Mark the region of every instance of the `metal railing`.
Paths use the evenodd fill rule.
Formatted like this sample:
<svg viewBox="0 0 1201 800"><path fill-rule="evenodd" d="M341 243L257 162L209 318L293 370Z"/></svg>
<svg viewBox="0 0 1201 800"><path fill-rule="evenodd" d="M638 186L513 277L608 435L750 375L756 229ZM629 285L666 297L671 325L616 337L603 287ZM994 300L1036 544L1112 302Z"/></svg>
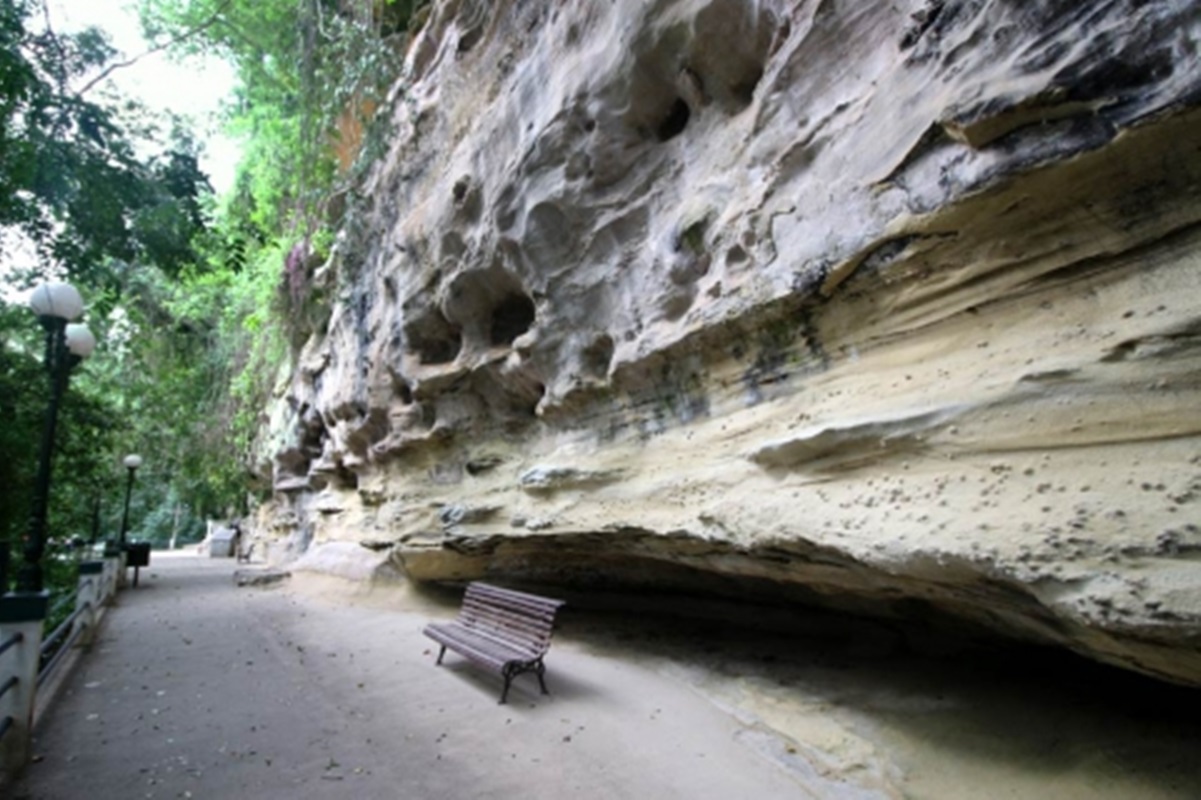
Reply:
<svg viewBox="0 0 1201 800"><path fill-rule="evenodd" d="M0 656L10 649L21 643L24 639L24 634L17 632L4 641L0 643ZM2 697L15 687L19 683L19 679L15 674L9 676L0 687L0 697ZM12 716L7 716L0 720L0 739L3 739L5 735L14 725L14 720Z"/></svg>
<svg viewBox="0 0 1201 800"><path fill-rule="evenodd" d="M47 637L41 648L39 665L38 680L39 686L47 681L50 676L84 631L84 627L75 624L86 607L75 611Z"/></svg>
<svg viewBox="0 0 1201 800"><path fill-rule="evenodd" d="M24 640L24 635L18 632L14 634L2 643L0 643L0 656L9 649L20 643Z"/></svg>
<svg viewBox="0 0 1201 800"><path fill-rule="evenodd" d="M76 606L70 614L51 632L43 638L40 653L38 679L39 686L47 681L66 654L77 641L84 631L86 626L76 624L83 614L91 610L91 602L79 606L76 601L80 590L93 584L94 579L90 578L81 583L72 591L55 602L49 615L50 620L56 618L68 604Z"/></svg>
<svg viewBox="0 0 1201 800"><path fill-rule="evenodd" d="M7 594L0 598L4 605L4 622L0 632L0 672L0 785L4 785L23 769L30 756L31 732L41 705L51 700L64 683L64 675L80 650L79 645L89 642L97 627L104 607L116 589L117 560L106 560L104 564L90 563L73 590L56 597L48 609L44 593L25 597Z"/></svg>
<svg viewBox="0 0 1201 800"><path fill-rule="evenodd" d="M36 682L40 687L51 677L66 655L86 630L86 625L77 624L82 616L91 610L92 603L88 602L73 609L54 630L44 637L40 648L39 669ZM68 594L56 601L49 615L51 619L58 617L70 604L76 604L79 590L93 584L94 579L89 578ZM0 643L0 656L24 641L24 634L17 632ZM17 675L9 675L0 686L0 699L19 684L20 680ZM0 719L0 740L14 725L15 721L10 715Z"/></svg>

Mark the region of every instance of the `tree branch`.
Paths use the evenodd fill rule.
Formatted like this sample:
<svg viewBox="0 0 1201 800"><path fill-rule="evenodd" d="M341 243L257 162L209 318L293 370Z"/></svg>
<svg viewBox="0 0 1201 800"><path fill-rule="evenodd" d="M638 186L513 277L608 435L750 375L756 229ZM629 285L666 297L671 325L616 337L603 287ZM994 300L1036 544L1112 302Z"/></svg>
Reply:
<svg viewBox="0 0 1201 800"><path fill-rule="evenodd" d="M127 60L110 64L91 80L84 85L75 95L75 99L80 99L86 93L108 77L116 70L129 67L149 56L170 48L206 30L216 24L225 10L232 4L233 0L223 0L220 4L206 20L192 28L188 29L165 42L155 46L132 58Z"/></svg>
<svg viewBox="0 0 1201 800"><path fill-rule="evenodd" d="M41 7L47 39L50 44L58 53L58 62L54 65L58 69L48 70L54 72L53 77L58 83L57 89L60 96L66 96L66 70L67 56L61 42L52 25L52 19L48 3L43 0Z"/></svg>

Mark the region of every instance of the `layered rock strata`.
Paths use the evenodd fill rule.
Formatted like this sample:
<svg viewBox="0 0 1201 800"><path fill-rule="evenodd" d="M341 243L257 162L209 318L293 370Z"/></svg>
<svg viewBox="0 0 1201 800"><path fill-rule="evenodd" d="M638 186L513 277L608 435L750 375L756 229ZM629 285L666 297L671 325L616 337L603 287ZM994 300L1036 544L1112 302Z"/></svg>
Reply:
<svg viewBox="0 0 1201 800"><path fill-rule="evenodd" d="M391 98L389 148L360 189L333 255L314 278L333 301L328 322L307 342L272 422L274 496L260 518L293 552L332 541L364 542L418 579L502 578L735 593L762 586L779 597L893 616L939 612L1183 684L1201 684L1201 76L1201 10L1191 1L909 0L893 3L761 0L444 0L411 46L405 79Z"/></svg>

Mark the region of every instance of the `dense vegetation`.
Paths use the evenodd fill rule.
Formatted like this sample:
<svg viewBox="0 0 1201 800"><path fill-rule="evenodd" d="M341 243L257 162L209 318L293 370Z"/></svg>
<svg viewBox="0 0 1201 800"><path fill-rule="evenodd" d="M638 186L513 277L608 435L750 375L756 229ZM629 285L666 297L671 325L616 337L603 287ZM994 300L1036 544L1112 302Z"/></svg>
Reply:
<svg viewBox="0 0 1201 800"><path fill-rule="evenodd" d="M323 261L346 204L333 202L371 157L371 122L399 71L405 32L422 2L401 0L141 0L140 11L153 48L221 56L235 65L240 81L226 121L246 147L234 190L216 197L198 166L198 147L185 122L153 113L105 88L104 77L121 65L102 31L67 33L50 28L43 0L0 0L0 232L4 242L0 313L0 495L0 541L19 543L26 527L37 448L48 391L41 360L41 331L19 294L51 275L71 280L86 298L86 321L101 342L95 355L74 372L60 421L50 513L51 553L62 553L69 539L116 536L125 480L119 459L129 451L143 454L130 516L133 538L191 541L203 534L203 519L244 515L266 483L254 460L256 440L276 383L313 325L319 324L322 299L311 290L312 270Z"/></svg>

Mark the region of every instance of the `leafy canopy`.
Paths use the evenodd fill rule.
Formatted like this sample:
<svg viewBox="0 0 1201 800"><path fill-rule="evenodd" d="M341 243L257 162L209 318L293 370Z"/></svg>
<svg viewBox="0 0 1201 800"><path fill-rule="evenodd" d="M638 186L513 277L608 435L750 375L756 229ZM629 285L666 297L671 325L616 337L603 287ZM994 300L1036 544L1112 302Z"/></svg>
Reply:
<svg viewBox="0 0 1201 800"><path fill-rule="evenodd" d="M95 29L69 33L53 30L46 5L29 0L0 0L0 264L0 451L0 543L17 544L24 535L31 508L31 488L50 385L42 363L41 332L29 310L11 300L35 282L53 275L71 280L87 300L90 324L102 347L74 376L60 410L49 515L51 531L49 567L59 563L53 555L74 537L90 538L97 522L114 533L113 509L119 508L120 455L156 440L163 414L158 406L135 413L138 372L159 345L140 333L171 318L163 287L205 263L199 248L209 226L207 180L198 167L195 143L175 120L154 116L136 104L99 89L94 79L112 64L116 54L105 36Z"/></svg>
<svg viewBox="0 0 1201 800"><path fill-rule="evenodd" d="M313 269L325 260L347 203L335 202L374 154L372 125L399 73L406 31L426 0L139 0L143 23L157 49L218 55L235 64L240 81L228 108L228 127L241 136L245 151L231 195L215 199L197 160L199 146L185 122L156 114L104 88L103 78L124 64L99 30L66 33L48 28L45 0L0 0L0 228L5 240L27 242L33 263L21 264L6 256L1 298L47 274L64 275L81 289L100 348L73 376L60 420L50 514L52 554L74 536L117 535L125 481L119 457L136 450L146 457L134 487L130 513L131 535L156 541L200 535L203 518L247 513L248 493L270 472L253 455L277 381L309 331L321 324L324 299L313 288ZM0 540L16 542L23 533L46 392L38 329L29 312L0 299L0 461Z"/></svg>
<svg viewBox="0 0 1201 800"><path fill-rule="evenodd" d="M165 130L135 103L86 94L87 78L116 56L105 35L93 29L67 35L49 28L31 0L0 0L0 229L31 242L38 261L110 288L119 288L119 278L99 274L116 264L140 261L174 274L194 257L189 242L203 226L200 199L207 183L197 166L194 145L180 129ZM155 154L139 156L149 146Z"/></svg>

